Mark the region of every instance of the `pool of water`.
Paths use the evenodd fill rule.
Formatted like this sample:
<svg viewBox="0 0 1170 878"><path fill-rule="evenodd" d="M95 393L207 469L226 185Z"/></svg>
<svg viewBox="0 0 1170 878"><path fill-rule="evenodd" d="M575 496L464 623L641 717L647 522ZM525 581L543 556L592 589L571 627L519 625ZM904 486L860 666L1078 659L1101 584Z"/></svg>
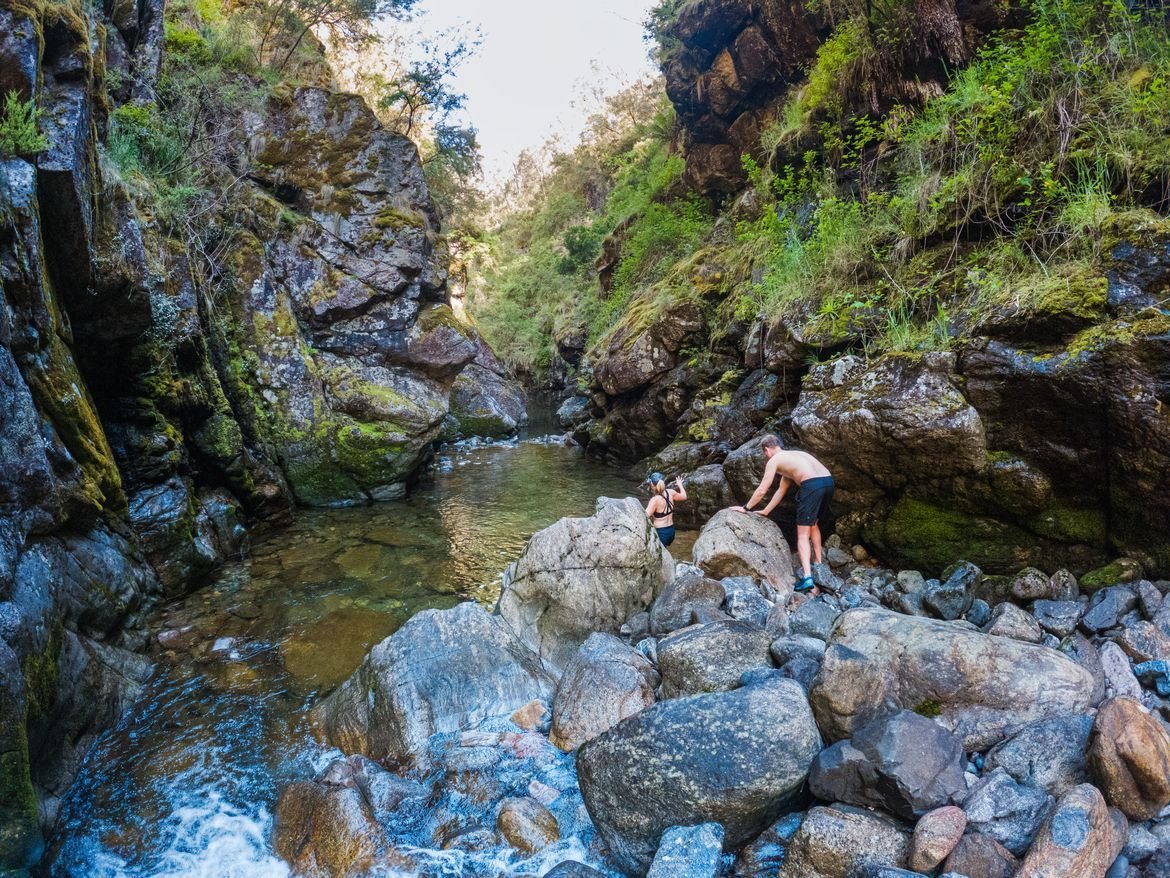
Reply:
<svg viewBox="0 0 1170 878"><path fill-rule="evenodd" d="M404 501L360 508L302 511L290 527L255 536L249 559L229 566L207 587L157 613L157 672L133 710L93 748L64 803L57 837L51 841L47 871L54 876L284 876L289 870L270 850L271 810L284 782L313 775L334 756L312 740L306 725L307 707L322 693L345 679L373 646L422 609L448 607L468 599L494 604L505 566L518 555L529 535L566 515L591 515L596 497L636 494L637 483L554 441L535 441L474 448L457 448L441 454L431 475Z"/></svg>

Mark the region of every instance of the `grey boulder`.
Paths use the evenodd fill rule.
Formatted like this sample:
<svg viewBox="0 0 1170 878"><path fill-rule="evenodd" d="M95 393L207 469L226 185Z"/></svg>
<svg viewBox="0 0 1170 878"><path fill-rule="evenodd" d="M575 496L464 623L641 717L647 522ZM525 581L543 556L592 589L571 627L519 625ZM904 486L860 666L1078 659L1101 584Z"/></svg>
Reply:
<svg viewBox="0 0 1170 878"><path fill-rule="evenodd" d="M985 776L972 788L963 806L970 829L996 841L1016 856L1024 854L1047 815L1053 800L1042 789L1017 783L1005 770L998 769Z"/></svg>
<svg viewBox="0 0 1170 878"><path fill-rule="evenodd" d="M1055 650L1006 638L994 637L950 623L908 616L880 609L860 608L844 612L834 627L819 674L809 694L820 727L831 741L850 737L857 718L873 705L885 703L933 716L962 741L966 750L985 750L1028 723L1055 715L1084 712L1089 706L1094 687L1092 675Z"/></svg>
<svg viewBox="0 0 1170 878"><path fill-rule="evenodd" d="M595 515L587 518L565 518L532 536L518 560L509 566L496 612L521 640L537 653L547 669L557 677L583 641L595 630L618 634L624 621L647 608L673 574L673 561L661 544L640 505L632 498L621 500L599 498Z"/></svg>
<svg viewBox="0 0 1170 878"><path fill-rule="evenodd" d="M404 768L429 769L428 740L432 734L454 732L495 716L505 716L536 699L550 701L555 684L536 658L497 617L488 615L479 605L469 602L447 610L427 610L413 617L396 632L373 648L352 676L312 711L312 721L328 742L348 753L357 753Z"/></svg>
<svg viewBox="0 0 1170 878"><path fill-rule="evenodd" d="M846 805L838 805L811 808L792 840L777 878L851 878L867 867L905 867L910 851L911 835L907 829L887 817Z"/></svg>
<svg viewBox="0 0 1170 878"><path fill-rule="evenodd" d="M961 744L950 732L931 720L909 711L901 711L891 716L876 716L856 726L851 740L837 742L819 754L810 771L809 790L819 799L881 809L907 820L912 820L935 808L962 800L967 788L964 774L965 758Z"/></svg>
<svg viewBox="0 0 1170 878"><path fill-rule="evenodd" d="M715 580L708 578L696 567L680 564L674 578L668 583L654 602L649 614L650 633L659 637L692 624L695 613L713 613L723 605L726 595L723 585Z"/></svg>
<svg viewBox="0 0 1170 878"><path fill-rule="evenodd" d="M774 599L784 603L791 595L795 580L791 550L779 526L761 515L724 509L711 518L703 528L693 547L694 562L711 577L721 579L726 577L747 576L762 580L776 593Z"/></svg>
<svg viewBox="0 0 1170 878"><path fill-rule="evenodd" d="M676 632L659 641L657 649L658 666L662 677L662 697L671 698L736 688L743 673L754 668L771 667L770 650L771 638L764 630L744 622L730 620L692 626Z"/></svg>
<svg viewBox="0 0 1170 878"><path fill-rule="evenodd" d="M984 771L990 771L1000 767L1019 783L1041 788L1050 794L1058 796L1087 779L1088 767L1086 757L1093 720L1088 714L1055 717L1026 725L1009 739L995 746L985 757Z"/></svg>
<svg viewBox="0 0 1170 878"><path fill-rule="evenodd" d="M612 635L594 632L582 645L562 675L552 707L553 718L550 741L562 750L570 751L654 703L659 674L649 660L640 653Z"/></svg>
<svg viewBox="0 0 1170 878"><path fill-rule="evenodd" d="M738 848L759 834L799 793L813 759L821 747L821 739L802 689L795 683L769 674L762 682L730 691L664 701L626 720L581 747L577 755L578 780L589 815L608 844L618 866L631 873L643 874L650 864L664 829L715 821L724 827L726 848Z"/></svg>

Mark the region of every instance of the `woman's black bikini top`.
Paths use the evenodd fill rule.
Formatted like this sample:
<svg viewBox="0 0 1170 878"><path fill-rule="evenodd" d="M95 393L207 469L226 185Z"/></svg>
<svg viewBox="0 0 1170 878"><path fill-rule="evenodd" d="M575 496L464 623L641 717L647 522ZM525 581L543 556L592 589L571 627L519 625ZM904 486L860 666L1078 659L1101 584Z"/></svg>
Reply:
<svg viewBox="0 0 1170 878"><path fill-rule="evenodd" d="M667 489L662 496L665 498L666 508L664 512L660 513L652 513L652 517L655 519L661 519L669 517L673 514L673 506L670 495L670 489Z"/></svg>

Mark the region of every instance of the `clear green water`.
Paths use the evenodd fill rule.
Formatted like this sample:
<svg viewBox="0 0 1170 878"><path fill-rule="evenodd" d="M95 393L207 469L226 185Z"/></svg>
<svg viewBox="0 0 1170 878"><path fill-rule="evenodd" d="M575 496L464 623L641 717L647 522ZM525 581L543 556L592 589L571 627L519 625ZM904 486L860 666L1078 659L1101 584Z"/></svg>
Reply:
<svg viewBox="0 0 1170 878"><path fill-rule="evenodd" d="M309 776L329 759L304 726L306 709L319 694L347 678L370 648L422 609L448 607L465 599L494 604L503 571L532 533L566 515L590 515L597 496L626 496L638 490L635 482L560 445L522 443L450 453L407 500L369 507L300 512L292 526L256 537L249 560L229 567L208 587L160 611L156 623L170 649L158 648L158 672L129 716L93 748L63 806L60 832L49 850L50 874L73 876L279 876L288 871L270 850L271 810L281 785L290 779Z"/></svg>

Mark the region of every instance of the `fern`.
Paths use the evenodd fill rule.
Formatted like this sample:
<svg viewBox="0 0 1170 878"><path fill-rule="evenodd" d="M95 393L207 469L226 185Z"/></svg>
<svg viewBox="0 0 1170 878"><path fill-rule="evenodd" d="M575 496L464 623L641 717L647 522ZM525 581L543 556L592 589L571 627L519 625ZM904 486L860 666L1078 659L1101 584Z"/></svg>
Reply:
<svg viewBox="0 0 1170 878"><path fill-rule="evenodd" d="M38 130L39 110L35 107L35 100L21 101L19 95L15 90L10 90L5 98L3 115L0 119L0 157L23 156L30 156L48 149L49 143L47 137Z"/></svg>

